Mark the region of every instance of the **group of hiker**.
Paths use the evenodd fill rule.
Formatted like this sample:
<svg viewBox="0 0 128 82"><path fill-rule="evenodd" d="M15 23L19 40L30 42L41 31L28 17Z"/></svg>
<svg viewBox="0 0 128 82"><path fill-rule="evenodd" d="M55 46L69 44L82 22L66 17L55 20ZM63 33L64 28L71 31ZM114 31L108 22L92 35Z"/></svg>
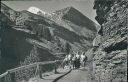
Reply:
<svg viewBox="0 0 128 82"><path fill-rule="evenodd" d="M66 56L63 61L63 68L67 67L67 66L73 69L76 69L81 67L85 67L85 66L87 59L87 55L86 57L85 52L82 52L82 54L79 54L79 52L75 52L77 53L74 53L66 55Z"/></svg>

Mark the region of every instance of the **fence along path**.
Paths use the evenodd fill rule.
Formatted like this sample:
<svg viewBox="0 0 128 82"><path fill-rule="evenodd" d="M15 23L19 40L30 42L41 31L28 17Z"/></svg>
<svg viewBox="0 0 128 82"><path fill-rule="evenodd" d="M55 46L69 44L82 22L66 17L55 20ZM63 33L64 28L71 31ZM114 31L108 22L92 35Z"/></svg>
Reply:
<svg viewBox="0 0 128 82"><path fill-rule="evenodd" d="M13 78L12 78L11 74L21 70L30 69L33 67L37 68L36 69L35 72L35 76L39 77L40 79L41 77L41 73L42 73L40 68L42 65L46 65L47 64L48 65L49 64L54 66L53 69L54 67L53 71L54 69L56 74L57 70L56 72L57 66L58 68L61 64L62 60L55 60L57 61L52 61L42 62L38 62L31 64L19 67L12 69L8 70L4 73L0 75L0 82L14 82L14 80L12 81ZM17 82L16 80L15 82Z"/></svg>

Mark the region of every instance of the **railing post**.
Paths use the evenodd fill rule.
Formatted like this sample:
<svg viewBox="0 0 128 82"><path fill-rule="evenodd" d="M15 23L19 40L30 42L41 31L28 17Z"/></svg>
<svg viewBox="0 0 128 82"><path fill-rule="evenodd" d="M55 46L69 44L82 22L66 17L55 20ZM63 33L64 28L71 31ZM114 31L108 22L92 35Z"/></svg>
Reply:
<svg viewBox="0 0 128 82"><path fill-rule="evenodd" d="M6 76L5 77L5 82L11 82L11 78L10 73L11 72L7 71L8 72Z"/></svg>
<svg viewBox="0 0 128 82"><path fill-rule="evenodd" d="M55 69L54 73L57 74L57 64L56 66L57 61L55 59L55 68L53 69Z"/></svg>
<svg viewBox="0 0 128 82"><path fill-rule="evenodd" d="M2 82L2 78L0 78L0 82Z"/></svg>
<svg viewBox="0 0 128 82"><path fill-rule="evenodd" d="M36 69L35 76L38 76L39 78L39 64L37 62Z"/></svg>
<svg viewBox="0 0 128 82"><path fill-rule="evenodd" d="M100 75L99 78L99 82L101 82L100 79Z"/></svg>
<svg viewBox="0 0 128 82"><path fill-rule="evenodd" d="M40 64L38 62L37 65L35 75L37 75L38 78L42 78L42 73L40 68Z"/></svg>
<svg viewBox="0 0 128 82"><path fill-rule="evenodd" d="M38 69L39 74L39 78L42 78L42 71L40 65L38 63L39 68Z"/></svg>
<svg viewBox="0 0 128 82"><path fill-rule="evenodd" d="M36 67L35 78L37 76L37 82L39 82L39 79L38 78L40 78L39 73L39 63L37 63Z"/></svg>

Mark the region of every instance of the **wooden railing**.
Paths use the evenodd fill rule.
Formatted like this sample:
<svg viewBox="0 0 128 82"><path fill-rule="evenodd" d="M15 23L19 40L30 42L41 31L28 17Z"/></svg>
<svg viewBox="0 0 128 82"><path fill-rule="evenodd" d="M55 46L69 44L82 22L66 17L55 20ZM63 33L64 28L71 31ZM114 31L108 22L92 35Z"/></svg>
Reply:
<svg viewBox="0 0 128 82"><path fill-rule="evenodd" d="M4 73L0 75L0 82L14 82L14 80L12 80L12 78L11 74L12 74L18 71L28 69L32 69L30 68L35 67L36 68L35 72L35 76L39 77L40 79L42 77L41 74L42 76L41 72L42 74L40 67L44 65L46 65L53 64L54 68L53 66L54 69L53 69L55 73L57 72L57 68L61 63L63 61L59 60L55 60L57 61L52 61L42 62L38 62L31 64L19 67L12 69L8 70ZM16 80L15 82L17 82ZM47 70L47 69L46 68L46 70Z"/></svg>

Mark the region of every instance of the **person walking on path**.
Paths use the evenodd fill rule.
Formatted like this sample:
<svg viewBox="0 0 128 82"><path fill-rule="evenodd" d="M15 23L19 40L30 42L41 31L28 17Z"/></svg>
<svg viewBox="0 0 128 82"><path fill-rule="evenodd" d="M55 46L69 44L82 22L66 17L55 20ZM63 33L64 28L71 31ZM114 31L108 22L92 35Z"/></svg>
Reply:
<svg viewBox="0 0 128 82"><path fill-rule="evenodd" d="M81 67L85 67L85 65L87 61L87 55L86 57L85 53L84 51L81 55Z"/></svg>
<svg viewBox="0 0 128 82"><path fill-rule="evenodd" d="M75 69L76 63L76 58L77 60L76 55L77 54L74 54L72 60L72 68Z"/></svg>
<svg viewBox="0 0 128 82"><path fill-rule="evenodd" d="M86 63L88 59L86 55L83 56L85 56L83 60L83 67L85 68Z"/></svg>
<svg viewBox="0 0 128 82"><path fill-rule="evenodd" d="M76 54L76 56L75 67L78 68L80 67L80 56L78 51Z"/></svg>
<svg viewBox="0 0 128 82"><path fill-rule="evenodd" d="M70 68L71 70L72 58L72 54L68 54L68 65Z"/></svg>
<svg viewBox="0 0 128 82"><path fill-rule="evenodd" d="M68 64L68 56L66 55L63 61L62 66L64 70L65 66L67 66Z"/></svg>
<svg viewBox="0 0 128 82"><path fill-rule="evenodd" d="M85 56L83 51L80 57L81 68L82 67L84 67L84 62Z"/></svg>
<svg viewBox="0 0 128 82"><path fill-rule="evenodd" d="M78 60L80 57L79 52L76 52L76 56Z"/></svg>

